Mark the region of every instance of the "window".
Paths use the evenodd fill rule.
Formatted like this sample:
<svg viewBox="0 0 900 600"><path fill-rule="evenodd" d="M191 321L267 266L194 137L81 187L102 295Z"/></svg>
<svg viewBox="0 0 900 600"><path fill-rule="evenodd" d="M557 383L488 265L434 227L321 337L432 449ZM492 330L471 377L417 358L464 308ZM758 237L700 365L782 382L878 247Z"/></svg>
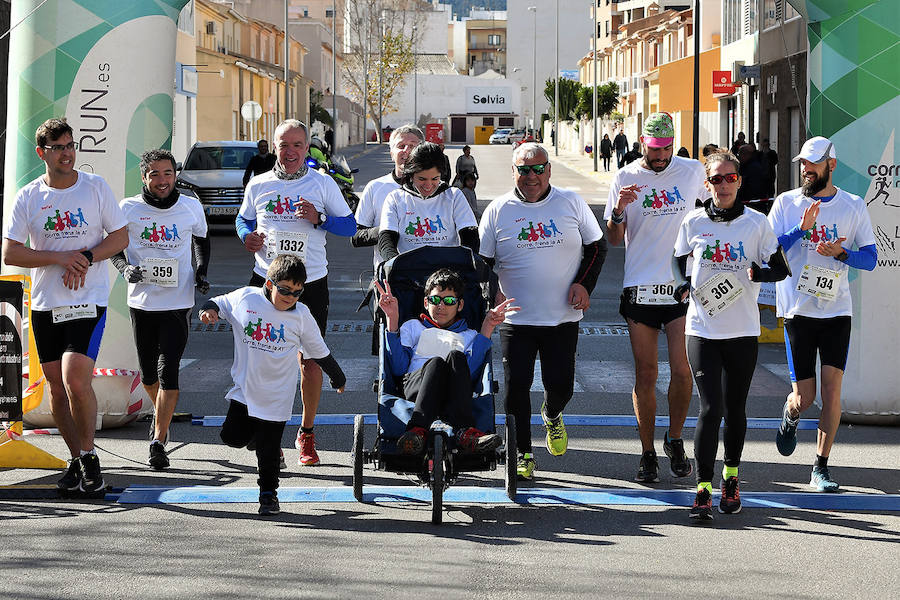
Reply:
<svg viewBox="0 0 900 600"><path fill-rule="evenodd" d="M328 18L332 18L334 14L332 9L326 9L325 12L325 17Z"/></svg>
<svg viewBox="0 0 900 600"><path fill-rule="evenodd" d="M783 21L787 21L799 16L795 9L785 0L764 0L763 9L763 25L764 29L771 28L777 26Z"/></svg>
<svg viewBox="0 0 900 600"><path fill-rule="evenodd" d="M743 33L747 36L751 35L758 30L757 10L758 0L744 0L743 5Z"/></svg>
<svg viewBox="0 0 900 600"><path fill-rule="evenodd" d="M488 45L493 46L499 46L501 42L501 36L498 34L489 34L488 37Z"/></svg>
<svg viewBox="0 0 900 600"><path fill-rule="evenodd" d="M181 11L178 18L178 29L186 33L191 34L194 28L194 3L190 0Z"/></svg>
<svg viewBox="0 0 900 600"><path fill-rule="evenodd" d="M610 22L611 21L607 20L605 22L605 36L608 37L610 36Z"/></svg>
<svg viewBox="0 0 900 600"><path fill-rule="evenodd" d="M742 0L723 0L723 21L723 46L737 41L741 36L741 8Z"/></svg>
<svg viewBox="0 0 900 600"><path fill-rule="evenodd" d="M494 122L494 118L492 117L483 117L483 120L482 125L485 126L493 126Z"/></svg>

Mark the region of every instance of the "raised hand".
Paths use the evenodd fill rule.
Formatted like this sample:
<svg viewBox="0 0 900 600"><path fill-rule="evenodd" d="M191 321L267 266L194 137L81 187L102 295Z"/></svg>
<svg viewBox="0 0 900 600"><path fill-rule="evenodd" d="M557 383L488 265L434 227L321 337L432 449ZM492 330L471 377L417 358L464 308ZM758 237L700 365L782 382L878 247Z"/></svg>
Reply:
<svg viewBox="0 0 900 600"><path fill-rule="evenodd" d="M265 243L266 237L265 233L253 231L246 236L244 240L245 248L250 252L257 252Z"/></svg>
<svg viewBox="0 0 900 600"><path fill-rule="evenodd" d="M377 280L374 283L378 293L378 300L379 306L386 316L387 321L388 331L394 332L398 330L399 326L399 304L397 299L391 292L391 286L386 280L383 287Z"/></svg>
<svg viewBox="0 0 900 600"><path fill-rule="evenodd" d="M812 228L814 226L819 213L821 200L817 200L805 209L800 226L801 230L805 231Z"/></svg>
<svg viewBox="0 0 900 600"><path fill-rule="evenodd" d="M481 328L481 333L486 337L490 338L496 326L504 322L506 315L513 312L519 311L520 307L511 305L515 298L510 298L503 301L495 307L487 312Z"/></svg>

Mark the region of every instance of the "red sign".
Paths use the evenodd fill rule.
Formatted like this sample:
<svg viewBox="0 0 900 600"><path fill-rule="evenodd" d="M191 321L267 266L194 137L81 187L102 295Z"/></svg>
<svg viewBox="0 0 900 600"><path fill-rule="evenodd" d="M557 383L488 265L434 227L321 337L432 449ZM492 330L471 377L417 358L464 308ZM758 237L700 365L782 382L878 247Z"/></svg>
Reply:
<svg viewBox="0 0 900 600"><path fill-rule="evenodd" d="M713 71L712 76L713 80L712 85L712 94L733 94L736 88L732 83L732 75L731 71Z"/></svg>
<svg viewBox="0 0 900 600"><path fill-rule="evenodd" d="M438 144L444 144L444 134L443 125L439 123L429 123L425 125L426 131L425 133L427 141Z"/></svg>

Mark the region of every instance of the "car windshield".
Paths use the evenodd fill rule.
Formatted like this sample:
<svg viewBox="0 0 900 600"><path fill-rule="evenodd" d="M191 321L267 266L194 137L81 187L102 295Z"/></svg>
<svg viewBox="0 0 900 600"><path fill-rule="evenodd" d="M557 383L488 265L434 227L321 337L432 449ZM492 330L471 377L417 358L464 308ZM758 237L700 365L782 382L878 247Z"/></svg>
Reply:
<svg viewBox="0 0 900 600"><path fill-rule="evenodd" d="M184 170L221 170L225 169L244 170L253 156L258 153L257 147L251 146L245 147L213 146L193 147L184 164Z"/></svg>
<svg viewBox="0 0 900 600"><path fill-rule="evenodd" d="M510 130L506 129L500 129L495 132L496 135L502 135L509 134L510 132Z"/></svg>

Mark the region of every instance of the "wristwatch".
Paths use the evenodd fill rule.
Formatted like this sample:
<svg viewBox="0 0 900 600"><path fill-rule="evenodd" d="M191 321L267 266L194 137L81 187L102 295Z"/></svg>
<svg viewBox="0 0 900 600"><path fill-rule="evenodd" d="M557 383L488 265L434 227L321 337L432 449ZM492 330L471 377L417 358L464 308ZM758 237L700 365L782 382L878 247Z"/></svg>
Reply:
<svg viewBox="0 0 900 600"><path fill-rule="evenodd" d="M321 226L325 224L327 220L327 215L323 213L319 213L318 219L317 226Z"/></svg>

